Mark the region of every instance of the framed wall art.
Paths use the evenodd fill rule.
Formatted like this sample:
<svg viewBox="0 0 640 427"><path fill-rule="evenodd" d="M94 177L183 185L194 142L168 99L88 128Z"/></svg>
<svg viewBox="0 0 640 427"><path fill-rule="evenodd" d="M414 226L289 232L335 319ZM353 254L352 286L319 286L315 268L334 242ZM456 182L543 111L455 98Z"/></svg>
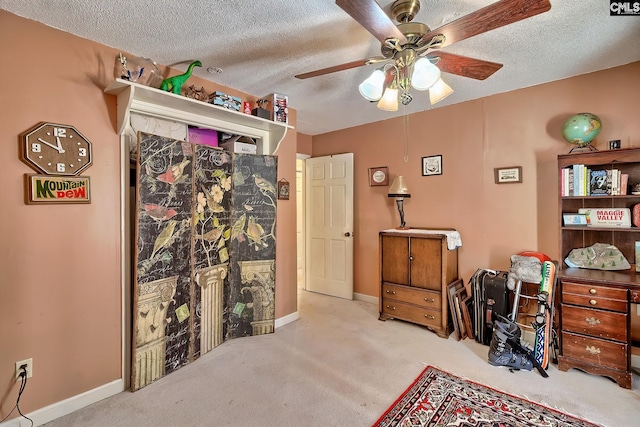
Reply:
<svg viewBox="0 0 640 427"><path fill-rule="evenodd" d="M369 186L388 186L389 184L388 167L377 167L369 168Z"/></svg>
<svg viewBox="0 0 640 427"><path fill-rule="evenodd" d="M522 183L522 166L513 166L511 167L494 168L494 176L496 184L517 183Z"/></svg>
<svg viewBox="0 0 640 427"><path fill-rule="evenodd" d="M434 156L422 157L422 176L441 175L443 170L442 169L442 155L436 155Z"/></svg>
<svg viewBox="0 0 640 427"><path fill-rule="evenodd" d="M278 181L278 200L289 200L290 194L290 183L284 178Z"/></svg>

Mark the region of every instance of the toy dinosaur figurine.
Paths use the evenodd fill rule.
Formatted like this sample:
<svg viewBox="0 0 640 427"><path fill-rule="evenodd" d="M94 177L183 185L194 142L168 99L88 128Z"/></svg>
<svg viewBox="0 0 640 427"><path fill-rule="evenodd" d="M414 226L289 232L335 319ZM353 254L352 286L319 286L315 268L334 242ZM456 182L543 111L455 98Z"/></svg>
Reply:
<svg viewBox="0 0 640 427"><path fill-rule="evenodd" d="M198 59L189 65L188 69L185 73L178 75L170 77L162 81L160 88L162 90L171 92L175 94L181 94L181 90L182 86L191 75L194 67L197 66L201 68L202 64Z"/></svg>

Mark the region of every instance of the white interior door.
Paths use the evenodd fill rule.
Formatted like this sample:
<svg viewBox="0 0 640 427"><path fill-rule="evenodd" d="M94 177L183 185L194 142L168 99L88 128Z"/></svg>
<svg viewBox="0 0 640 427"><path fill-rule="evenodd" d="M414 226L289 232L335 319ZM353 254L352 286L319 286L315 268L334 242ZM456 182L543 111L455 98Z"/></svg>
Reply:
<svg viewBox="0 0 640 427"><path fill-rule="evenodd" d="M305 172L306 220L306 290L353 300L353 152L337 155L307 159Z"/></svg>

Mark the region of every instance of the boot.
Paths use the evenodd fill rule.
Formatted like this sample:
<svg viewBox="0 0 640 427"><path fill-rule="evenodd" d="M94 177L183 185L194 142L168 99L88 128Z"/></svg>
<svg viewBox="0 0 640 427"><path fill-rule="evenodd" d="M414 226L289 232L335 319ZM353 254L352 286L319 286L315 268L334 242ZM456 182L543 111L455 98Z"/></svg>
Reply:
<svg viewBox="0 0 640 427"><path fill-rule="evenodd" d="M516 369L533 370L533 363L527 355L527 348L520 344L521 331L517 324L502 317L494 322L493 333L488 355L488 360L491 365L498 366L506 366Z"/></svg>

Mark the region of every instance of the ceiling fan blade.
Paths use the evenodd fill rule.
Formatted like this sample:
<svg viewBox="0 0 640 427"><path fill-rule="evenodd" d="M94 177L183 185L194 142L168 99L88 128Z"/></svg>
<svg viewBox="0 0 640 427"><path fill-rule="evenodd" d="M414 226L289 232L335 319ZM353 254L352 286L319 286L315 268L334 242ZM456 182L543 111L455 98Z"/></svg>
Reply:
<svg viewBox="0 0 640 427"><path fill-rule="evenodd" d="M301 74L295 75L296 78L301 79L305 79L344 70L358 67L370 64L372 59L364 59L338 65L314 71Z"/></svg>
<svg viewBox="0 0 640 427"><path fill-rule="evenodd" d="M378 4L375 0L336 0L336 4L373 35L382 43L389 38L398 38L402 44L408 42L405 36L397 27Z"/></svg>
<svg viewBox="0 0 640 427"><path fill-rule="evenodd" d="M439 51L432 51L426 56L431 59L439 57L440 61L436 64L441 71L479 80L483 80L487 78L497 71L502 68L503 64L496 63Z"/></svg>
<svg viewBox="0 0 640 427"><path fill-rule="evenodd" d="M439 34L445 35L446 39L444 43L438 47L447 46L470 37L484 33L500 27L508 25L550 10L551 6L549 0L501 0L462 17L431 31L423 36L423 40L427 40Z"/></svg>

